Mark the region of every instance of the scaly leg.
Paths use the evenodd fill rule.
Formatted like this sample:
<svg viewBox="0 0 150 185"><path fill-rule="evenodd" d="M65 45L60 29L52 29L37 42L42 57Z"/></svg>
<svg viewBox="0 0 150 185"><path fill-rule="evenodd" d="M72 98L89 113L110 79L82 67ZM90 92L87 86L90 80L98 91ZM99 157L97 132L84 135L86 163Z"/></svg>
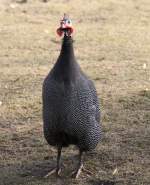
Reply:
<svg viewBox="0 0 150 185"><path fill-rule="evenodd" d="M92 173L90 171L85 169L83 165L83 151L80 150L79 153L79 161L77 169L75 172L73 172L71 176L76 179L78 178L82 171L87 173L88 175L92 175Z"/></svg>
<svg viewBox="0 0 150 185"><path fill-rule="evenodd" d="M46 178L50 176L55 173L56 173L56 176L60 176L59 175L61 171L61 166L60 168L61 164L61 153L62 147L58 147L58 148L57 152L58 150L57 157L57 166L53 169L46 175L44 177Z"/></svg>
<svg viewBox="0 0 150 185"><path fill-rule="evenodd" d="M82 157L83 153L80 149L79 154L79 162L77 168L77 169L74 173L73 171L72 177L74 178L78 178L80 174L83 167L83 161Z"/></svg>

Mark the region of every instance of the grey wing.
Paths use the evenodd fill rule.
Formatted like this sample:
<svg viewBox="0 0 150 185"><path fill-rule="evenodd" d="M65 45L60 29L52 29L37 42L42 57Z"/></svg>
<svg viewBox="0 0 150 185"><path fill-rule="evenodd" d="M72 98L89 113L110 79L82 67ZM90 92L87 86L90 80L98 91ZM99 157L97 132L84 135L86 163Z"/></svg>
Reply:
<svg viewBox="0 0 150 185"><path fill-rule="evenodd" d="M60 101L61 99L58 86L54 81L49 78L48 80L46 79L43 84L42 99L43 97L43 111L44 133L45 137L49 144L54 145L55 143L54 138L56 137L54 136L56 129L57 131L57 125L59 117L57 109L57 107L60 107Z"/></svg>
<svg viewBox="0 0 150 185"><path fill-rule="evenodd" d="M93 101L94 105L96 108L96 114L95 114L97 122L100 122L100 106L98 97L96 89L93 82L90 80L89 81L89 87L91 91L93 97Z"/></svg>

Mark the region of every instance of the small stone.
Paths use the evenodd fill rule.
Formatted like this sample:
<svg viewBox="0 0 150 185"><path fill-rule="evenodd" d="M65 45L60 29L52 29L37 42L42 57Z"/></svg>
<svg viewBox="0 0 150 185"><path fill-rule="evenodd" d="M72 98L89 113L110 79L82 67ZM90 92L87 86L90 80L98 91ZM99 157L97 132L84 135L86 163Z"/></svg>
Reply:
<svg viewBox="0 0 150 185"><path fill-rule="evenodd" d="M49 34L49 30L45 29L44 32L47 34Z"/></svg>
<svg viewBox="0 0 150 185"><path fill-rule="evenodd" d="M14 9L15 8L17 7L17 4L10 4L10 8Z"/></svg>
<svg viewBox="0 0 150 185"><path fill-rule="evenodd" d="M143 69L146 69L147 65L146 67L146 63L143 64Z"/></svg>

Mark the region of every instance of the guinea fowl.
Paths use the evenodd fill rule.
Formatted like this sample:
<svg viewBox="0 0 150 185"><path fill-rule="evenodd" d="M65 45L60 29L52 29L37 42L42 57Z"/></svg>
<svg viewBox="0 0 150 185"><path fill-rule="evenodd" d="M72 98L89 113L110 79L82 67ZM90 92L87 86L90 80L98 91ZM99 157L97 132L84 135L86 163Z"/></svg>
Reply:
<svg viewBox="0 0 150 185"><path fill-rule="evenodd" d="M43 85L43 121L44 135L49 145L55 146L58 152L57 157L57 163L56 167L49 173L45 176L48 176L55 172L58 176L61 169L61 165L60 160L62 147L67 147L72 144L77 146L79 150L79 161L76 171L72 174L76 179L82 170L84 170L83 165L83 152L94 150L97 145L101 137L100 119L100 115L99 104L97 95L95 87L93 83L82 71L75 58L74 53L72 36L73 30L71 23L71 20L64 15L64 17L61 21L60 28L56 30L59 36L64 36L60 54L54 66L45 79Z"/></svg>

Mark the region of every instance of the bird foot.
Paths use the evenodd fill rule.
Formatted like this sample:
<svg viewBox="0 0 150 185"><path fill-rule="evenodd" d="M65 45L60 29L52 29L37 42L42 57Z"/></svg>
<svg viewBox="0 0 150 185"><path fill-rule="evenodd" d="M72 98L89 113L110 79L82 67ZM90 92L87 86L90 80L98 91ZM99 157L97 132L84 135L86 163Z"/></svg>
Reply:
<svg viewBox="0 0 150 185"><path fill-rule="evenodd" d="M83 166L82 171L85 172L88 176L93 175L93 173L85 168Z"/></svg>
<svg viewBox="0 0 150 185"><path fill-rule="evenodd" d="M71 177L76 179L80 176L81 172L85 172L88 176L93 175L93 173L86 169L85 169L83 165L81 165L77 170L72 172Z"/></svg>
<svg viewBox="0 0 150 185"><path fill-rule="evenodd" d="M61 169L53 168L55 169L53 169L44 176L44 178L48 178L50 176L55 173L57 177L61 177L60 176Z"/></svg>

